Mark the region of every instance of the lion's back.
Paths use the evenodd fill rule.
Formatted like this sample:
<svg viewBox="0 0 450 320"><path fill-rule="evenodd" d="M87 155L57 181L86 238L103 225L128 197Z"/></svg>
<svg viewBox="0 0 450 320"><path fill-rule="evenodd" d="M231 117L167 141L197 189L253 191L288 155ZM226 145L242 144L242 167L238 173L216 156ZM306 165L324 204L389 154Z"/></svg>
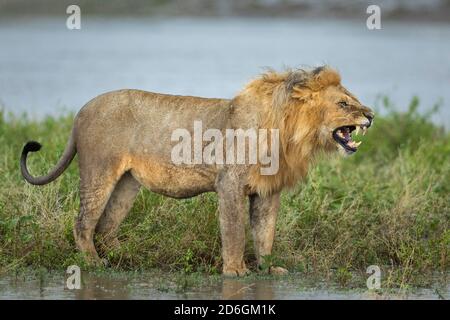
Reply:
<svg viewBox="0 0 450 320"><path fill-rule="evenodd" d="M203 130L210 128L222 129L227 126L229 119L229 101L224 99L214 99L186 96L179 96L155 93L138 90L117 90L100 95L88 102L80 111L75 120L75 129L78 153L98 152L100 146L107 150L103 151L122 157L126 153L139 153L143 150L147 150L148 154L166 159L170 156L172 132L183 127L191 132L195 121L202 121Z"/></svg>

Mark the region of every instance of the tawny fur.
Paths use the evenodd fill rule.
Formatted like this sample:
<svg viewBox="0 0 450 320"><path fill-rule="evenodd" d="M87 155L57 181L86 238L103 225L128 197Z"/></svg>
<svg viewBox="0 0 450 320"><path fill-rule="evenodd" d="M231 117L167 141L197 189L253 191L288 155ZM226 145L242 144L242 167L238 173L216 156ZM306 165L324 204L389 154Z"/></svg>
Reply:
<svg viewBox="0 0 450 320"><path fill-rule="evenodd" d="M41 177L32 177L26 166L27 152L40 150L39 143L30 143L25 146L21 160L22 173L28 182L41 185L56 179L70 163L74 156L78 153L80 173L80 213L75 224L74 234L77 246L90 261L97 262L99 258L93 241L94 233L99 233L112 246L118 245L117 234L120 224L128 213L141 186L157 193L176 198L192 197L204 192L217 192L219 200L219 218L222 242L223 272L228 275L242 275L248 272L243 257L245 245L245 214L250 200L250 219L258 264L263 263L263 257L271 254L281 190L294 185L306 175L310 166L318 153L336 151L338 147L332 136L333 130L343 125L356 125L367 122L373 115L372 111L363 105L340 84L340 75L326 66L310 70L290 70L280 73L270 71L252 81L232 100L165 95L136 90L121 90L100 95L86 104L75 118L72 134L62 158L48 175ZM226 129L280 129L279 171L274 175L260 175L260 164L217 165L213 164L175 165L171 160L171 150L175 143L171 141L171 133L178 128L187 128L193 136L193 121L202 121L204 131L210 128L219 129L224 134ZM343 100L348 101L350 107L344 109L337 104ZM285 272L282 268L272 267L273 273Z"/></svg>

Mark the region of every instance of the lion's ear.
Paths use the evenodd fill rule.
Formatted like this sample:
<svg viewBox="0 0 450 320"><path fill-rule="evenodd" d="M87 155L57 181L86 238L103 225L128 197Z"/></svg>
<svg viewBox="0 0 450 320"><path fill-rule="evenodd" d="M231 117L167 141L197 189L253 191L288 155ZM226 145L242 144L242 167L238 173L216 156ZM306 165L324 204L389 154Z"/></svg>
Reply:
<svg viewBox="0 0 450 320"><path fill-rule="evenodd" d="M316 91L320 90L332 85L339 85L341 80L339 73L335 70L327 66L323 66L315 69L311 72L311 77L307 80L307 85L311 90Z"/></svg>

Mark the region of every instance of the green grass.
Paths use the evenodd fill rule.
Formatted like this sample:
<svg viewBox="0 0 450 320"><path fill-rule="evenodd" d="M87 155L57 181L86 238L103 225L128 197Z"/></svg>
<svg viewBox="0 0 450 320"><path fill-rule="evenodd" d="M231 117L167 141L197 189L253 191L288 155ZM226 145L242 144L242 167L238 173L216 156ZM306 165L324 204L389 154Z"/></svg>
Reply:
<svg viewBox="0 0 450 320"><path fill-rule="evenodd" d="M343 285L350 282L354 273L364 274L368 265L379 265L383 273L383 287L390 287L426 284L434 273L448 274L450 239L450 134L429 120L430 114L420 115L417 111L418 100L414 99L407 113L394 112L387 99L383 102L388 111L387 116L378 116L356 155L348 158L335 157L321 161L310 173L308 179L293 190L284 193L277 228L276 240L272 259L295 271L327 279L333 278ZM29 163L33 174L43 174L53 166L62 153L72 125L73 115L56 118L50 117L37 121L28 118L0 115L0 272L10 272L26 268L60 270L74 263L85 268L81 255L76 251L72 232L79 205L78 190L78 171L76 160L58 180L46 186L38 187L25 183L20 174L18 161L21 150L25 142L32 139L44 143L42 151L30 156ZM139 195L132 211L121 227L120 236L123 248L109 252L110 270L119 271L157 269L188 273L218 274L221 266L220 243L215 194L206 194L187 200L176 200L159 196L143 190ZM250 236L245 253L251 267L256 267Z"/></svg>

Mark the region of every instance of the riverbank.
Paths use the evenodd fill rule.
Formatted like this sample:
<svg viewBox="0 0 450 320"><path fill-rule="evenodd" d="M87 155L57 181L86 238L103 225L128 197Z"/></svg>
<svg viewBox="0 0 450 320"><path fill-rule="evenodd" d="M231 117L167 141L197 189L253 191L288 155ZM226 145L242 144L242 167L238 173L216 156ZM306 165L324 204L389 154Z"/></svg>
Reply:
<svg viewBox="0 0 450 320"><path fill-rule="evenodd" d="M359 151L353 157L324 159L311 171L307 181L283 195L272 262L285 266L293 272L319 276L324 279L334 279L343 286L351 283L354 272L364 273L369 265L378 265L383 273L382 284L384 288L427 285L436 272L444 274L449 270L450 222L450 134L429 120L430 116L417 112L418 100L413 100L407 112L401 113L388 108L384 116L377 117L374 126L364 138ZM25 142L32 139L43 143L43 151L29 156L30 169L33 174L44 174L54 165L64 149L72 124L73 115L33 120L27 117L2 114L0 118L0 258L0 273L4 274L28 269L65 270L69 265L76 264L84 270L89 270L80 254L75 250L73 235L73 223L78 211L78 169L75 161L57 181L42 187L31 186L23 181L18 166L19 155ZM109 252L106 257L111 265L105 271L142 271L158 269L170 272L197 273L208 275L220 274L221 263L216 197L213 193L186 200L176 200L141 191L131 213L122 225L119 237L123 247ZM245 254L249 266L254 269L255 263L250 236ZM385 108L390 105L385 99Z"/></svg>
<svg viewBox="0 0 450 320"><path fill-rule="evenodd" d="M192 17L196 18L203 17L241 17L250 18L255 17L264 18L329 19L354 19L365 20L368 15L365 10L374 3L368 0L350 1L287 0L229 0L225 1L219 0L215 1L209 0L134 0L132 5L123 1L113 0L106 2L98 0L79 0L77 4L83 14L102 17ZM383 19L390 21L436 22L449 22L450 3L446 0L435 0L431 1L419 0L405 2L398 0L380 0L375 4L380 7ZM0 5L0 16L4 17L37 16L65 16L66 8L73 3L68 1L46 0L31 3L25 0L4 0Z"/></svg>

